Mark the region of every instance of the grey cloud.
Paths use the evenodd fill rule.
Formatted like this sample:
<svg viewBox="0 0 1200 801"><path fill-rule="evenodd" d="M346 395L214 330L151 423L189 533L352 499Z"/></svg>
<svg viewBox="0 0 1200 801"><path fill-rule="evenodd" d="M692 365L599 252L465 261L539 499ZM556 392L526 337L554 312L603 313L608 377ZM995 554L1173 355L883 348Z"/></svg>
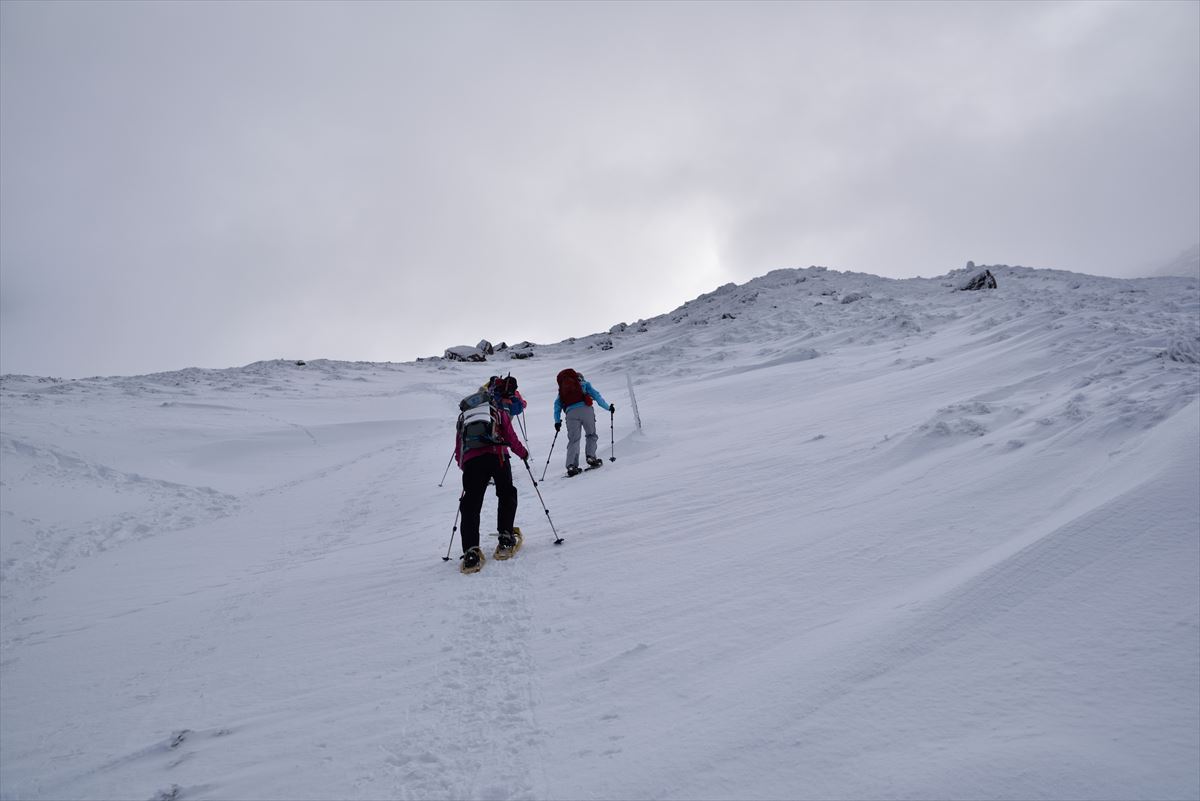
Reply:
<svg viewBox="0 0 1200 801"><path fill-rule="evenodd" d="M221 366L280 355L403 360L481 337L553 340L658 313L728 280L742 281L776 267L814 263L897 276L943 272L970 258L1123 275L1200 241L1200 7L1192 3L569 3L8 3L0 4L0 281L2 370L76 373ZM41 345L31 325L61 331Z"/></svg>

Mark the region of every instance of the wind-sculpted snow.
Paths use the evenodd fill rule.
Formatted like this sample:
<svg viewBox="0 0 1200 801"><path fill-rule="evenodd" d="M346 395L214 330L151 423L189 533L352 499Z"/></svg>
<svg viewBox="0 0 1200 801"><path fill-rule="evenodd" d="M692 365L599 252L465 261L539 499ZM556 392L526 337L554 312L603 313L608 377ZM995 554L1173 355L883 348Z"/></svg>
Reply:
<svg viewBox="0 0 1200 801"><path fill-rule="evenodd" d="M1200 337L1184 333L1172 335L1164 355L1170 360L1187 364L1200 364Z"/></svg>
<svg viewBox="0 0 1200 801"><path fill-rule="evenodd" d="M0 581L25 583L49 578L54 573L71 567L76 560L163 532L192 528L201 520L224 517L237 511L238 498L204 487L193 487L119 471L69 453L39 447L5 436L0 436L0 455L3 459L5 488L21 483L38 501L37 516L26 516L6 507L0 512L3 516L5 554L0 565Z"/></svg>
<svg viewBox="0 0 1200 801"><path fill-rule="evenodd" d="M742 285L726 284L670 312L557 343L521 343L528 359L462 363L436 358L405 364L325 361L301 353L235 368L73 380L0 376L0 798L293 799L822 798L1198 798L1200 780L1200 280L1181 278L1123 280L988 264L934 278L899 281L820 268L777 270ZM514 464L525 544L518 557L465 577L457 571L459 473L450 460L458 400L498 371L519 377L531 465ZM618 410L598 417L603 470L561 480L566 439L551 428L556 372L569 365L583 372ZM957 287L986 268L998 286L964 293ZM483 511L485 551L496 506L489 495ZM634 427L628 387L634 387L643 428Z"/></svg>

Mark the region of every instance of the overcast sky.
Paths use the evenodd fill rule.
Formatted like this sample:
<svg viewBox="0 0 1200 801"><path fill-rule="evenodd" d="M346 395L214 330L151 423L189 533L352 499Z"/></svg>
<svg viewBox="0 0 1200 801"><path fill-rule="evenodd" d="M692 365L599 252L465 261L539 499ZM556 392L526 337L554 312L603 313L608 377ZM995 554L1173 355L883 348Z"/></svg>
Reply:
<svg viewBox="0 0 1200 801"><path fill-rule="evenodd" d="M656 315L728 281L743 282L772 269L814 264L887 276L940 275L971 260L1119 275L1142 274L1200 241L1200 2L683 3L18 2L0 4L0 371L71 377L238 365L269 358L405 361L482 339L549 342Z"/></svg>

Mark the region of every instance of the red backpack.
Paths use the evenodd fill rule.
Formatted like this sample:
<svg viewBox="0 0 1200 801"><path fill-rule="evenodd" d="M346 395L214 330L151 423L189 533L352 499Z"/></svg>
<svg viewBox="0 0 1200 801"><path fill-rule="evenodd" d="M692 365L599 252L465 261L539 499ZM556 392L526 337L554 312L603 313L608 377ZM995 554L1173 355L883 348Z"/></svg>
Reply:
<svg viewBox="0 0 1200 801"><path fill-rule="evenodd" d="M557 375L558 391L559 398L563 409L580 402L584 402L588 406L592 405L592 398L584 392L582 385L582 376L574 370L569 368L563 370Z"/></svg>

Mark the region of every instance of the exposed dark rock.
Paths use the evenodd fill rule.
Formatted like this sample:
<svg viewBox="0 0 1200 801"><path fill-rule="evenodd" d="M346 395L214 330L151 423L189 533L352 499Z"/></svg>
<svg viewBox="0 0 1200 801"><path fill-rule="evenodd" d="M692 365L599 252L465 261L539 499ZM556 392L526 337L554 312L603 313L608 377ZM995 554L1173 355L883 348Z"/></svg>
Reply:
<svg viewBox="0 0 1200 801"><path fill-rule="evenodd" d="M486 361L486 356L479 348L470 346L458 346L447 349L444 353L444 358L450 360L468 362L479 362Z"/></svg>
<svg viewBox="0 0 1200 801"><path fill-rule="evenodd" d="M974 276L961 286L959 287L960 291L973 291L985 289L994 289L998 286L995 278L988 269L985 269Z"/></svg>

